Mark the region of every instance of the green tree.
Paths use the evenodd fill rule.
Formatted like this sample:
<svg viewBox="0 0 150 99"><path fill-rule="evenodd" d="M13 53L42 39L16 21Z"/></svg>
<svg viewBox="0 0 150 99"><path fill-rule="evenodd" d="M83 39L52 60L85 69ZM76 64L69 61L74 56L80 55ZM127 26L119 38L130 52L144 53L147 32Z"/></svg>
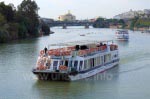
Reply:
<svg viewBox="0 0 150 99"><path fill-rule="evenodd" d="M0 2L0 13L5 17L8 22L12 22L14 18L15 11L13 9L11 5L5 5L5 3L4 2Z"/></svg>
<svg viewBox="0 0 150 99"><path fill-rule="evenodd" d="M3 43L8 41L10 36L9 35L8 31L4 30L0 30L0 43Z"/></svg>
<svg viewBox="0 0 150 99"><path fill-rule="evenodd" d="M35 1L27 0L23 0L23 1L18 7L18 14L19 12L20 16L25 17L22 19L26 21L23 22L24 24L25 27L26 25L27 31L31 36L37 36L38 34L39 21L38 18L38 13L37 13L39 8L38 7Z"/></svg>
<svg viewBox="0 0 150 99"><path fill-rule="evenodd" d="M0 13L0 28L4 26L3 25L7 22L6 21L3 15Z"/></svg>
<svg viewBox="0 0 150 99"><path fill-rule="evenodd" d="M104 18L99 18L94 22L93 27L98 28L103 28L107 27L107 24Z"/></svg>
<svg viewBox="0 0 150 99"><path fill-rule="evenodd" d="M44 35L49 35L50 33L50 29L48 25L46 24L42 24L42 27L41 28L44 33Z"/></svg>
<svg viewBox="0 0 150 99"><path fill-rule="evenodd" d="M139 17L135 17L135 18L131 20L130 29L133 30L137 21L138 21Z"/></svg>
<svg viewBox="0 0 150 99"><path fill-rule="evenodd" d="M148 18L146 19L138 19L135 24L135 27L139 28L142 27L149 27L150 25L150 19Z"/></svg>

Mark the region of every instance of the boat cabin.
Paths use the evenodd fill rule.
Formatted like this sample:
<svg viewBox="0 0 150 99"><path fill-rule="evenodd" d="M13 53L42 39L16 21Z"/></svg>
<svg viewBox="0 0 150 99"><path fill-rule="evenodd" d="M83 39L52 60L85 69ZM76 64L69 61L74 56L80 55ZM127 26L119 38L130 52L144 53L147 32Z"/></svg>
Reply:
<svg viewBox="0 0 150 99"><path fill-rule="evenodd" d="M66 73L71 71L75 71L80 72L94 68L98 67L96 66L101 66L108 63L112 61L112 58L118 58L118 54L114 53L112 53L113 51L118 49L117 45L107 43L101 42L102 43L90 44L82 44L69 47L65 47L56 49L52 49L48 50L47 55L45 55L46 59L42 59L37 62L38 64L38 66L36 67L41 67L42 64L46 66L42 66L44 68L38 68L40 70L49 70L55 72L66 72ZM45 63L44 64L39 61L44 60ZM43 55L42 55L39 57L43 58ZM39 54L43 54L43 51L42 53Z"/></svg>

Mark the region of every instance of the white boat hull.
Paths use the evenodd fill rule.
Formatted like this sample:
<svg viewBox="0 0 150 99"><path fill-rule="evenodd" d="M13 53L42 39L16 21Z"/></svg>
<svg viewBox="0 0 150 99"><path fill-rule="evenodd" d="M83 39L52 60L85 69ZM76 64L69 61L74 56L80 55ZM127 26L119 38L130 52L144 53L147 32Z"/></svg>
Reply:
<svg viewBox="0 0 150 99"><path fill-rule="evenodd" d="M119 59L117 59L117 61L109 63L109 65L107 62L107 65L98 66L94 68L90 69L86 71L82 71L74 75L72 75L65 73L61 73L46 71L33 71L34 75L35 73L39 79L40 80L56 80L69 81L73 81L87 78L95 75L102 72L107 70L119 64Z"/></svg>
<svg viewBox="0 0 150 99"><path fill-rule="evenodd" d="M129 39L129 35L128 32L117 32L116 34L116 38L119 40L128 40Z"/></svg>
<svg viewBox="0 0 150 99"><path fill-rule="evenodd" d="M93 69L95 70L91 70L88 72L80 74L82 73L80 73L74 76L69 76L70 80L73 81L82 79L90 77L102 72L107 70L119 64L119 61L113 63L108 65L103 66L105 65L98 67L100 68Z"/></svg>

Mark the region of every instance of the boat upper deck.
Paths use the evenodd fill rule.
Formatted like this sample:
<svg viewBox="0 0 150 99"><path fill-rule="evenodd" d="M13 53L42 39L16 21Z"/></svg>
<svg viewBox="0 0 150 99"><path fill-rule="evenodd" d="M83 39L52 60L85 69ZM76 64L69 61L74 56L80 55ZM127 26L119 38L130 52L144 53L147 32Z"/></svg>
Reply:
<svg viewBox="0 0 150 99"><path fill-rule="evenodd" d="M114 42L112 41L102 41L100 42L94 41L94 43L87 42L89 43L87 44L86 44L82 42L78 43L78 45L68 46L72 44L71 43L63 44L62 43L60 44L55 45L55 46L62 45L60 46L64 45L62 46L67 46L69 47L64 47L55 49L51 49L47 51L47 53L49 56L53 56L57 57L62 56L71 56L69 55L74 56L74 55L78 56L76 55L81 56L88 55L94 53L101 52L110 51L117 50L118 48L118 46L114 44L113 43ZM40 54L44 54L44 50L43 49L40 53ZM112 42L112 43L110 43L108 42ZM54 44L53 45L54 47Z"/></svg>
<svg viewBox="0 0 150 99"><path fill-rule="evenodd" d="M128 30L117 30L117 32L115 33L120 34L128 34Z"/></svg>

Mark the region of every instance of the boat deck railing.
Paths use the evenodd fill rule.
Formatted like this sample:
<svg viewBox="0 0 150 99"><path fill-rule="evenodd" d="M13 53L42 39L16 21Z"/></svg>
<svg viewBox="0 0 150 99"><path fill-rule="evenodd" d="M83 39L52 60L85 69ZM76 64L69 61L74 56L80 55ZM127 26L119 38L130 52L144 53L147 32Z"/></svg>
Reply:
<svg viewBox="0 0 150 99"><path fill-rule="evenodd" d="M113 40L100 41L96 40L83 40L81 41L76 41L68 42L58 43L50 44L48 45L48 49L49 49L53 46L61 48L61 47L65 47L79 45L86 45L93 44L97 44L101 43L109 45L107 44L113 44Z"/></svg>

